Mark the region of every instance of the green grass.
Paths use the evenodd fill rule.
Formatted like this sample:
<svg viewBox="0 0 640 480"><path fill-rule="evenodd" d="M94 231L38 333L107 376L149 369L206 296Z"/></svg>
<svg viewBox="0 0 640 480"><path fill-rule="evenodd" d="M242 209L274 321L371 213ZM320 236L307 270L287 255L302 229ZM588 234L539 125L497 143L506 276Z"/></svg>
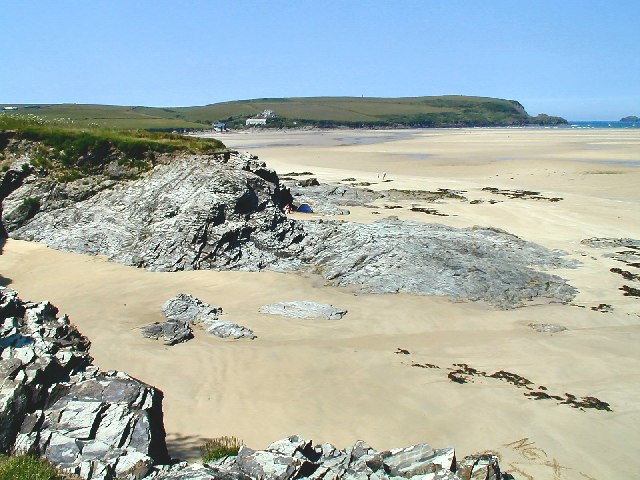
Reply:
<svg viewBox="0 0 640 480"><path fill-rule="evenodd" d="M233 456L237 455L242 443L237 437L222 436L205 442L205 444L200 447L203 463L208 463L227 456Z"/></svg>
<svg viewBox="0 0 640 480"><path fill-rule="evenodd" d="M279 116L272 126L292 126L297 125L336 126L341 125L354 127L369 126L481 126L516 125L535 123L553 123L555 118L546 116L530 117L517 101L483 97L451 96L433 96L427 97L385 98L363 97L325 97L267 98L218 103L204 106L159 108L155 107L62 104L58 105L42 105L37 109L24 111L24 105L19 106L18 112L35 112L39 116L50 121L60 118L68 119L78 126L96 125L100 127L154 129L210 128L212 121L225 121L232 127L243 127L246 119L267 109L272 110Z"/></svg>
<svg viewBox="0 0 640 480"><path fill-rule="evenodd" d="M9 135L15 138L36 142L37 150L32 157L32 164L53 172L59 181L70 181L94 173L100 173L108 163L116 159L119 164L139 173L148 170L153 166L156 156L163 153L185 152L209 154L225 150L225 146L219 140L188 137L177 134L154 132L143 130L130 130L96 127L91 128L79 127L69 120L48 120L42 117L32 115L0 114L0 131L9 131Z"/></svg>
<svg viewBox="0 0 640 480"><path fill-rule="evenodd" d="M19 455L21 456L4 457L0 458L0 480L63 480L70 477L64 476L54 467L44 459L38 457L27 455Z"/></svg>

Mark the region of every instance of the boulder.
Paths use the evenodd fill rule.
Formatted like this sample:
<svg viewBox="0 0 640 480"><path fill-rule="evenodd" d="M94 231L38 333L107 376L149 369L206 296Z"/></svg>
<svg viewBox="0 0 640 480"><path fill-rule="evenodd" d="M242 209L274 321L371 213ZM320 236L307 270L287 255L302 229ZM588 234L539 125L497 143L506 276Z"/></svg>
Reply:
<svg viewBox="0 0 640 480"><path fill-rule="evenodd" d="M195 324L212 320L217 320L218 316L223 312L221 307L209 305L188 294L180 293L165 302L162 307L163 314L170 320L186 322L191 324Z"/></svg>
<svg viewBox="0 0 640 480"><path fill-rule="evenodd" d="M172 345L186 341L193 338L193 333L188 323L184 321L176 320L168 320L165 322L156 322L146 326L142 327L142 333L144 337L154 339L162 338L164 345Z"/></svg>
<svg viewBox="0 0 640 480"><path fill-rule="evenodd" d="M342 318L347 313L347 309L338 308L331 305L308 301L294 301L290 302L281 302L260 307L259 313L272 314L295 318L306 319L315 319L338 320Z"/></svg>
<svg viewBox="0 0 640 480"><path fill-rule="evenodd" d="M163 323L150 325L143 328L143 335L148 336L145 332L149 331L154 332L161 330L163 334L166 329L169 333L169 338L173 339L173 325L177 325L176 329L182 331L179 326L183 326L191 334L190 325L201 324L207 332L221 338L231 338L238 339L242 338L255 339L256 337L252 330L229 321L221 321L219 317L223 308L207 304L188 294L181 293L165 302L162 309L168 321ZM188 340L192 336L183 336Z"/></svg>

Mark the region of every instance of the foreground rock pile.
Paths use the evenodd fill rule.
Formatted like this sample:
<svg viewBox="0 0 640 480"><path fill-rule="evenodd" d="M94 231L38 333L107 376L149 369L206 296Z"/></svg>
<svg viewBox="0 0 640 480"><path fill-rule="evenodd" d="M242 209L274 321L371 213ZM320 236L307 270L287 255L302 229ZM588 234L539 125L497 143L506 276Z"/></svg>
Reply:
<svg viewBox="0 0 640 480"><path fill-rule="evenodd" d="M79 333L66 316L57 317L57 308L47 302L33 303L21 301L13 290L0 287L0 318L1 326L0 349L0 452L31 453L44 456L57 466L86 478L142 478L152 465L169 461L165 440L160 391L120 372L103 372L92 366L92 358L88 355L89 341Z"/></svg>
<svg viewBox="0 0 640 480"><path fill-rule="evenodd" d="M33 454L44 456L53 464L84 479L130 479L199 480L212 479L245 480L284 480L301 478L320 479L370 479L413 478L417 480L448 479L507 479L512 477L501 472L496 457L492 455L471 456L457 462L453 448L435 449L425 444L379 453L362 441L352 447L341 451L328 444L316 445L297 436L275 442L260 452L243 446L236 456L223 458L208 465L171 463L166 447L162 411L162 392L121 372L104 372L93 366L88 351L90 343L69 321L67 316L57 317L57 308L47 302L35 303L21 301L13 290L0 287L0 453ZM201 312L202 305L179 296L166 304L165 309L177 318L188 317Z"/></svg>
<svg viewBox="0 0 640 480"><path fill-rule="evenodd" d="M513 479L511 475L501 472L497 458L490 454L468 456L457 462L453 448L435 449L426 444L379 452L360 440L353 447L341 450L330 444L316 445L296 435L273 443L264 450L256 451L243 446L236 456L224 458L207 465L191 465L181 464L157 473L157 480L212 480L216 479L235 480L264 479L290 480L300 478L334 480L377 480L411 478L415 480L466 480L475 479L490 480Z"/></svg>

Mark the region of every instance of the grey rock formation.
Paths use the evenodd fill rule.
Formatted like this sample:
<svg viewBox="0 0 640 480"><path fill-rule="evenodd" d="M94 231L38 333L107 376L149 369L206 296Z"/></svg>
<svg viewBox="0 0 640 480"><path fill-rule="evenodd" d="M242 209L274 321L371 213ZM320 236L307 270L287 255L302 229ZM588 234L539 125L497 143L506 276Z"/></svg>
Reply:
<svg viewBox="0 0 640 480"><path fill-rule="evenodd" d="M321 272L326 279L337 285L360 285L363 291L378 293L407 292L424 295L444 295L459 299L483 300L499 308L516 308L532 298L567 303L577 292L558 276L540 272L535 268L569 267L571 263L562 259L562 253L549 250L499 230L489 228L457 229L440 225L388 220L368 225L331 222L295 222L286 218L280 208L292 200L288 190L280 185L276 174L250 155L231 154L226 156L184 156L157 167L139 180L87 188L76 194L70 184L48 186L27 168L24 174L5 175L0 193L6 227L13 238L41 241L53 248L84 253L105 255L112 260L153 270L170 271L194 269L293 270L306 268ZM339 209L339 205L364 205L384 194L345 186L319 185L299 188L317 211ZM464 199L460 191L440 190L433 192L396 190L390 198L416 197L427 202L442 199ZM65 189L54 201L44 192ZM618 239L615 244L626 244L627 239ZM178 329L176 325L166 325L166 330Z"/></svg>
<svg viewBox="0 0 640 480"><path fill-rule="evenodd" d="M236 480L253 480L244 474L222 471L215 467L198 464L188 464L182 462L178 464L170 466L163 466L145 478L145 480Z"/></svg>
<svg viewBox="0 0 640 480"><path fill-rule="evenodd" d="M164 438L164 431L161 421L161 392L120 372L99 372L93 376L87 371L69 381L56 384L50 391L49 398L44 408L26 416L20 433L17 437L15 450L20 453L36 452L64 470L75 473L84 478L144 477L154 463L168 460Z"/></svg>
<svg viewBox="0 0 640 480"><path fill-rule="evenodd" d="M229 338L240 339L242 338L251 339L257 338L253 331L248 328L229 321L221 321L216 321L206 323L206 331L211 334L221 338Z"/></svg>
<svg viewBox="0 0 640 480"><path fill-rule="evenodd" d="M307 203L312 207L315 213L330 215L348 215L349 211L340 207L345 206L363 206L383 196L383 195L372 190L366 189L356 188L346 185L319 184L307 181L289 181L285 183L289 188L296 204Z"/></svg>
<svg viewBox="0 0 640 480"><path fill-rule="evenodd" d="M531 323L527 324L533 329L538 332L543 333L557 333L568 330L563 326L550 324L538 323Z"/></svg>
<svg viewBox="0 0 640 480"><path fill-rule="evenodd" d="M575 296L576 290L559 277L538 271L534 267L545 268L572 267L576 264L562 258L563 252L552 251L498 229L478 227L459 229L438 224L427 224L386 219L366 225L343 222L311 221L305 222L305 230L313 242L307 241L300 257L303 263L314 265L314 271L320 270L323 276L335 285L359 285L363 291L377 293L408 292L423 295L445 295L457 299L483 300L499 308L514 308L529 300L538 298L556 302L568 302Z"/></svg>
<svg viewBox="0 0 640 480"><path fill-rule="evenodd" d="M291 199L288 191L279 186L276 173L249 157L185 156L165 165L158 166L138 180L114 185L87 198L59 208L42 210L16 229L14 223L5 226L11 237L42 242L53 248L75 252L106 255L110 260L158 271L168 271L212 268L258 270L295 254L296 246L303 236L301 228L282 214L281 207ZM26 181L2 202L8 206L17 205L36 194Z"/></svg>
<svg viewBox="0 0 640 480"><path fill-rule="evenodd" d="M177 325L176 329L181 331L180 326L184 327L190 331L189 324L195 325L200 323L205 328L207 332L221 338L233 338L238 339L242 338L253 339L257 338L252 330L229 321L223 321L218 318L223 308L209 305L190 295L181 293L170 299L163 305L162 310L169 321L159 324L153 324L148 326L143 329L143 334L148 335L144 332L149 329L154 331L160 328L170 331L170 338L173 338L173 325Z"/></svg>
<svg viewBox="0 0 640 480"><path fill-rule="evenodd" d="M636 239L628 238L607 238L593 237L591 238L582 240L581 244L594 248L614 248L623 247L640 248L640 240Z"/></svg>
<svg viewBox="0 0 640 480"><path fill-rule="evenodd" d="M14 291L0 286L0 451L43 455L54 464L87 479L112 479L118 476L134 479L143 478L153 463L168 462L162 419L161 392L120 372L103 372L91 366L92 360L88 353L89 343L68 320L67 316L58 317L56 308L47 302L35 303L22 302Z"/></svg>
<svg viewBox="0 0 640 480"><path fill-rule="evenodd" d="M290 302L281 302L260 307L259 311L260 313L281 315L287 317L307 319L315 319L338 320L342 318L347 313L347 309L338 308L330 305L309 301L294 301Z"/></svg>
<svg viewBox="0 0 640 480"><path fill-rule="evenodd" d="M513 478L508 474L500 472L497 457L491 454L466 457L458 465L453 448L435 449L426 444L381 452L377 451L361 440L350 448L340 450L330 444L315 444L298 436L293 436L273 443L264 450L254 450L242 446L237 456L224 458L207 465L180 465L158 473L156 478L164 480L181 480L189 478L205 480L216 478L233 480L242 479L287 480L301 478L332 480L356 480L367 479L378 480L412 478L416 480L446 479L450 480L489 479L496 480Z"/></svg>
<svg viewBox="0 0 640 480"><path fill-rule="evenodd" d="M168 320L164 322L156 322L142 328L142 333L146 338L157 339L155 340L162 339L165 345L172 345L186 341L193 338L193 333L188 323L188 322L177 320Z"/></svg>
<svg viewBox="0 0 640 480"><path fill-rule="evenodd" d="M221 307L209 305L188 294L180 293L165 302L162 307L163 314L170 320L187 322L192 324L196 324L202 322L213 321L217 320L222 311Z"/></svg>

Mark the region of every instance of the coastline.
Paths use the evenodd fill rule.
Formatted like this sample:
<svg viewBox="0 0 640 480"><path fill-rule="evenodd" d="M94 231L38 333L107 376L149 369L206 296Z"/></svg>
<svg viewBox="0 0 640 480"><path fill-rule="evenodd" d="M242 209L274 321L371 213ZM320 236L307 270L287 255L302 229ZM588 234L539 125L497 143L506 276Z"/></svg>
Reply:
<svg viewBox="0 0 640 480"><path fill-rule="evenodd" d="M640 332L637 299L621 296L619 277L608 270L617 264L603 252L580 244L587 237L640 237L636 213L639 205L637 156L640 137L637 131L574 131L563 129L433 129L389 136L389 130L369 132L370 141L363 141L361 131L240 134L236 140L280 173L309 170L322 182L339 182L348 177L370 182L373 190L451 188L466 191L469 199L485 201L475 205L451 201L436 205L447 217L430 217L404 208L387 212L406 220L438 222L457 227L493 226L552 248L563 249L583 265L560 273L581 292L572 305L541 305L500 312L477 302L455 302L442 297L355 294L351 289L331 287L314 275L232 272L202 272L152 273L106 262L100 258L51 251L41 245L9 240L0 259L2 272L25 300L47 298L60 307L93 343L91 352L102 369L118 368L159 387L165 394L166 427L172 452L193 457L202 438L234 433L256 448L296 431L317 441L329 441L344 446L362 438L377 448L390 448L427 440L437 445L455 445L463 455L492 447L509 465L537 478L549 477L552 460L563 467L565 478L607 477L612 462L620 467L619 476L636 470L632 449L640 440L636 427L640 422L639 390L636 370ZM222 341L199 334L188 344L166 347L142 338L138 327L161 318L160 304L181 290L223 307L229 318L251 327L259 336L253 343ZM446 378L446 369L461 362L486 371L510 370L552 390L595 396L612 404L614 412L581 411L553 403L527 399L509 384L483 379L461 386ZM262 303L310 298L348 308L349 314L339 322L321 325L257 314ZM483 187L536 189L564 199L558 203L497 197ZM527 325L541 321L561 324L570 330L555 334L540 334ZM346 220L368 222L377 220L371 209L354 207ZM519 441L525 437L538 457L525 459ZM612 304L615 311L606 314L590 309L600 303ZM387 171L391 183L376 183L377 172ZM416 368L413 363L438 365L440 369ZM230 134L218 137L234 149ZM622 163L592 165L604 159ZM409 355L396 354L398 347L410 351Z"/></svg>

